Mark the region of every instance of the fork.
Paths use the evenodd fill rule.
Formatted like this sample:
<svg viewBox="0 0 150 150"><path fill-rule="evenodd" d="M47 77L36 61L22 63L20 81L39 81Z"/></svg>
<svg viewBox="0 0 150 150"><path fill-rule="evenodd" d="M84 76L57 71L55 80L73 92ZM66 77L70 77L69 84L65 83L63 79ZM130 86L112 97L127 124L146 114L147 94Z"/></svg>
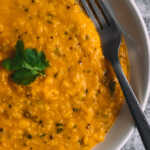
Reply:
<svg viewBox="0 0 150 150"><path fill-rule="evenodd" d="M135 94L125 76L122 70L119 60L118 54L121 41L122 33L105 4L103 0L80 0L81 5L90 18L92 19L101 37L102 46L103 52L103 54L107 60L111 63L115 73L117 77L127 102L130 111L136 126L139 132L144 145L146 150L150 150L150 126L141 108L138 100Z"/></svg>

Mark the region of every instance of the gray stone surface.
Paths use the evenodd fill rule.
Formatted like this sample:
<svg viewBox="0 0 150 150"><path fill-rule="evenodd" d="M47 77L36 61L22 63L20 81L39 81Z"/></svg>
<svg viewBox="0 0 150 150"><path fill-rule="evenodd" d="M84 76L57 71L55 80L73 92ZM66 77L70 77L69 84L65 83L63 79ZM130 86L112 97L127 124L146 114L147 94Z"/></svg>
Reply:
<svg viewBox="0 0 150 150"><path fill-rule="evenodd" d="M146 24L147 28L149 32L149 36L150 34L150 0L134 0L136 3L142 14ZM145 150L143 146L138 133L137 130L135 130L133 135L132 136L126 144L121 150ZM147 117L150 123L150 99L145 112Z"/></svg>

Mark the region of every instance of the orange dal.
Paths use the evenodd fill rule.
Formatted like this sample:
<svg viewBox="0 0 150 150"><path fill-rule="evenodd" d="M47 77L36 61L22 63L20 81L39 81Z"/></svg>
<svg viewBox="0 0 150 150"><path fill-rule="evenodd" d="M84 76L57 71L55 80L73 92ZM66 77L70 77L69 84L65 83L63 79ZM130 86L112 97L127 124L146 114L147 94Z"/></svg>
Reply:
<svg viewBox="0 0 150 150"><path fill-rule="evenodd" d="M46 76L37 78L38 79L28 86L21 86L14 83L10 78L10 73L5 70L1 65L0 70L0 150L85 150L89 150L98 143L103 141L106 134L112 126L121 108L124 99L118 82L109 63L105 59L102 53L99 36L92 21L88 18L80 8L78 4L75 0L0 0L0 62L14 54L14 47L18 39L22 39L27 47L36 48L39 50L43 50L51 65L46 69ZM128 75L128 63L126 47L123 41L120 50L120 58L121 64L126 75Z"/></svg>

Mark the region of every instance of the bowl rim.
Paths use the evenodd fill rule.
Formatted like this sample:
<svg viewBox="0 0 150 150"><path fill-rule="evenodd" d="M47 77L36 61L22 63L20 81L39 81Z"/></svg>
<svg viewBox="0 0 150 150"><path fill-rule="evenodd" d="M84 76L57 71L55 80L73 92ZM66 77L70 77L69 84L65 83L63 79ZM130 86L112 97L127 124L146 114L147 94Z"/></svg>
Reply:
<svg viewBox="0 0 150 150"><path fill-rule="evenodd" d="M139 21L139 25L141 26L141 32L143 35L143 37L145 41L145 45L147 50L148 58L148 64L150 64L150 42L149 35L147 30L146 25L143 18L141 13L135 2L136 1L128 0L127 1L128 7L133 10L133 12L136 17ZM148 73L148 78L147 85L144 98L143 103L141 105L143 111L144 111L148 102L148 100L150 96L150 89L149 91L150 87L150 67L147 68L148 70L147 69ZM135 126L133 126L128 132L127 136L124 139L118 146L116 150L119 150L124 146L131 136L135 128Z"/></svg>

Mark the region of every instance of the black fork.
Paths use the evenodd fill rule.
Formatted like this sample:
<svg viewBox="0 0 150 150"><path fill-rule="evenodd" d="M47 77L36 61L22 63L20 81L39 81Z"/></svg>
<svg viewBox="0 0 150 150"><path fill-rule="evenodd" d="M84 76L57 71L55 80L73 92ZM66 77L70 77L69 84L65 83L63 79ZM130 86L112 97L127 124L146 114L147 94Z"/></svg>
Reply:
<svg viewBox="0 0 150 150"><path fill-rule="evenodd" d="M101 37L102 46L103 50L103 53L106 59L108 59L111 63L118 79L125 97L134 121L139 132L144 145L146 150L150 150L150 126L142 110L141 109L139 102L124 74L121 67L119 60L118 53L121 41L122 34L111 14L105 5L104 0L80 0L82 6L91 19L92 19L95 24L98 31Z"/></svg>

